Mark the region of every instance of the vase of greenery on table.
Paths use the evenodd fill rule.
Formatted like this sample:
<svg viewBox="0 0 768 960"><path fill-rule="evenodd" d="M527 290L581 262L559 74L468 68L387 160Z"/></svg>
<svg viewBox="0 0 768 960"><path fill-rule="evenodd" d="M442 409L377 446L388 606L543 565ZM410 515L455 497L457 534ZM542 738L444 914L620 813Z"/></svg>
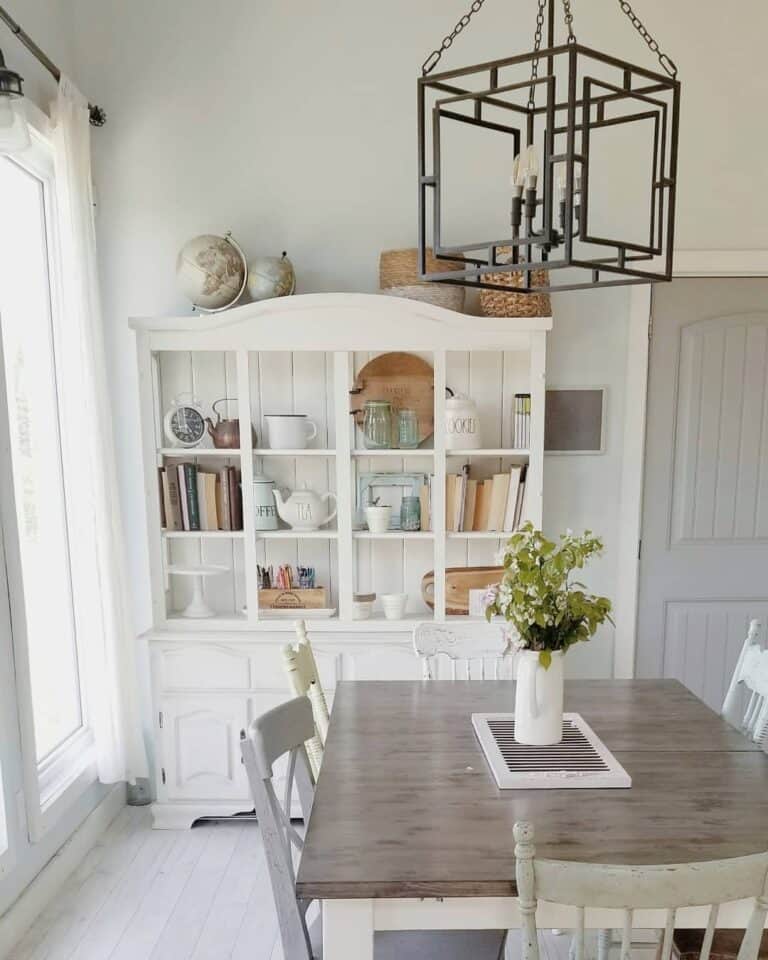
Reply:
<svg viewBox="0 0 768 960"><path fill-rule="evenodd" d="M573 578L574 571L582 569L590 558L601 553L603 546L601 539L587 530L579 537L569 531L556 542L549 540L530 523L526 523L506 544L503 554L504 574L499 584L489 589L486 599L486 617L501 616L507 621L510 647L517 652L516 668L515 739L521 744L548 745L562 741L564 654L576 643L589 640L606 620L610 621L611 602L606 598L589 593L583 584Z"/></svg>

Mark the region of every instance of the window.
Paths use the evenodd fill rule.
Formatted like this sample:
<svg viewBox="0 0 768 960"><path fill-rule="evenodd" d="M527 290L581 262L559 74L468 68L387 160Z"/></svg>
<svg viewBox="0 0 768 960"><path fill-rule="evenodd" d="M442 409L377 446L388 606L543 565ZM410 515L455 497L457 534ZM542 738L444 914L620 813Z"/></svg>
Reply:
<svg viewBox="0 0 768 960"><path fill-rule="evenodd" d="M11 596L12 623L22 730L25 761L34 766L41 809L57 798L81 771L87 730L73 595L66 485L77 479L65 473L57 369L54 224L50 200L53 171L48 145L39 140L17 160L0 156L0 209L4 226L0 234L0 330L10 462L6 466L2 486L11 488L13 504L3 503Z"/></svg>

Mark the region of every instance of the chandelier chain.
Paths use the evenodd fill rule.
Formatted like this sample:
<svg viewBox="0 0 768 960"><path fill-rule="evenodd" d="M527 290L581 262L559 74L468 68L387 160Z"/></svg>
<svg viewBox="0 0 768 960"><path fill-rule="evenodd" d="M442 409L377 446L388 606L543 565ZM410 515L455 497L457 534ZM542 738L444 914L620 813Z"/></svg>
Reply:
<svg viewBox="0 0 768 960"><path fill-rule="evenodd" d="M663 69L674 79L677 75L678 69L676 65L669 56L661 51L658 43L649 32L630 5L626 0L618 0L620 8L646 43L651 51L655 53Z"/></svg>
<svg viewBox="0 0 768 960"><path fill-rule="evenodd" d="M482 7L486 0L473 0L469 9L460 19L449 34L444 37L439 48L435 49L422 64L422 75L426 76L436 67L444 52L448 50L452 45L457 36L468 26L472 18Z"/></svg>
<svg viewBox="0 0 768 960"><path fill-rule="evenodd" d="M571 0L563 0L564 18L568 33L568 44L576 44L576 38L573 27L573 16L571 8Z"/></svg>
<svg viewBox="0 0 768 960"><path fill-rule="evenodd" d="M538 77L538 72L539 60L538 53L541 47L544 22L544 16L546 9L548 0L538 0L537 12L534 39L534 52L536 55L533 59L531 65L531 72L528 103L526 108L532 110L535 106L535 88Z"/></svg>

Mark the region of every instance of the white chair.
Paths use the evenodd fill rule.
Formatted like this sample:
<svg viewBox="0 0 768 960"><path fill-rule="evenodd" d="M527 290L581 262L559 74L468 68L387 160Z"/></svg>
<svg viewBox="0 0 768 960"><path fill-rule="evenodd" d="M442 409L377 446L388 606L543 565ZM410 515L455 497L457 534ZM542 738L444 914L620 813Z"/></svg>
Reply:
<svg viewBox="0 0 768 960"><path fill-rule="evenodd" d="M762 742L768 728L768 650L763 650L759 641L760 621L752 620L722 707L722 715L740 729L755 742ZM746 710L742 715L740 708L741 704L742 688L747 691Z"/></svg>
<svg viewBox="0 0 768 960"><path fill-rule="evenodd" d="M575 960L583 960L586 921L590 914L599 921L588 925L605 928L606 923L622 931L621 960L630 960L634 911L642 912L643 927L658 927L664 931L658 960L671 960L677 911L686 907L709 907L708 922L702 938L700 960L709 960L715 935L719 909L724 903L755 898L754 906L738 952L738 960L756 960L760 950L768 904L768 853L710 862L654 866L606 865L535 859L533 826L523 821L514 825L516 874L522 929L522 960L539 959L536 915L537 901L574 906L575 920Z"/></svg>
<svg viewBox="0 0 768 960"><path fill-rule="evenodd" d="M413 645L415 653L422 660L422 675L425 680L439 679L439 663L442 658L450 663L451 679L500 679L504 661L511 651L509 642L500 631L496 639L486 638L481 639L459 636L449 628L442 625L427 622L416 625L413 634Z"/></svg>
<svg viewBox="0 0 768 960"><path fill-rule="evenodd" d="M241 750L262 835L278 921L284 960L320 960L322 952L320 915L311 924L307 924L307 913L311 903L298 899L295 888L296 869L294 857L303 849L303 839L287 812L295 781L305 824L311 811L314 791L305 743L312 739L315 727L311 702L305 695L280 705L252 722L247 733L241 734ZM505 945L506 931L480 931L410 932L385 932L375 934L374 960L500 960ZM274 764L287 754L288 768L283 801L278 797L272 781Z"/></svg>
<svg viewBox="0 0 768 960"><path fill-rule="evenodd" d="M313 736L308 740L306 746L313 777L316 782L320 769L329 722L329 712L311 644L307 634L306 623L302 620L295 623L298 641L296 645L287 644L283 648L283 664L293 693L297 696L307 695L312 705L315 729Z"/></svg>

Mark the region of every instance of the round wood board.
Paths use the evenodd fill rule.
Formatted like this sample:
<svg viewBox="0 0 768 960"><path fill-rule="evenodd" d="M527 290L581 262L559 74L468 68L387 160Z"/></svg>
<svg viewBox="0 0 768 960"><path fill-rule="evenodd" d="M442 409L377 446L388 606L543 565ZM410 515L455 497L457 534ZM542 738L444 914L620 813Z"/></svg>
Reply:
<svg viewBox="0 0 768 960"><path fill-rule="evenodd" d="M357 374L354 388L350 392L350 412L354 414L356 423L363 427L365 403L370 400L385 400L391 402L393 410L412 409L416 411L419 430L419 443L427 439L434 433L434 374L432 366L425 360L413 354L402 352L389 352L381 355L368 362Z"/></svg>

